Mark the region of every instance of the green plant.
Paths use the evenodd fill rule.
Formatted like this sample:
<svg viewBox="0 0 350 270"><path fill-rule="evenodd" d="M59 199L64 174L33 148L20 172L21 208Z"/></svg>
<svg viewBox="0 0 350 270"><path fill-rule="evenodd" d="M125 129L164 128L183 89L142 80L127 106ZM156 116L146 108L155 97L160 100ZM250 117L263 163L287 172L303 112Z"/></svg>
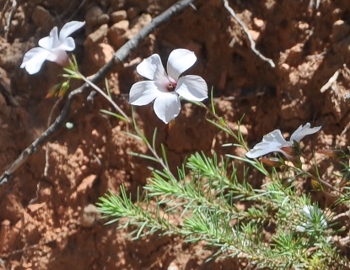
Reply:
<svg viewBox="0 0 350 270"><path fill-rule="evenodd" d="M201 152L192 154L177 171L176 176L171 172L167 160L165 147L161 145L162 153L160 157L156 151L156 130L150 143L134 122L136 132L130 135L146 144L150 151L150 155L131 154L157 162L162 169L152 169L152 175L134 202L122 186L120 195L110 193L101 198L98 204L99 209L109 223L118 222L120 228L131 227L130 237L135 240L155 232L182 236L185 241L192 243L204 242L213 252L213 257L245 258L258 268L285 269L339 269L348 265L347 258L340 255L335 239L341 230L333 222L331 211L322 211L317 204L312 202L310 194L305 192L301 194L294 184L297 178L315 179L322 188L324 181L318 175L317 171L313 174L300 167L281 162L279 167L266 168L261 161L233 155L219 156L215 154L208 156ZM214 120L208 120L231 136L237 142L230 146L248 148L240 131L236 133L230 130L224 120L216 115L213 109ZM264 179L262 186L253 186L249 181L254 175Z"/></svg>

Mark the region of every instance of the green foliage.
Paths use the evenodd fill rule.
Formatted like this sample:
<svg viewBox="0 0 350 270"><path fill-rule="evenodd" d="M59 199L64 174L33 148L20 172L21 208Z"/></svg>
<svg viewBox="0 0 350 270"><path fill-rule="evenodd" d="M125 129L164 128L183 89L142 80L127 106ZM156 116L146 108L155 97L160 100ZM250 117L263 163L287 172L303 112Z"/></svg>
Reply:
<svg viewBox="0 0 350 270"><path fill-rule="evenodd" d="M311 200L310 194L305 192L301 194L294 183L295 179L302 177L316 179L321 186L323 180L319 178L318 171L313 175L309 172L304 171L299 167L285 165L281 168L268 168L260 161L232 155L220 156L215 153L209 156L201 152L192 154L178 170L176 176L170 171L166 156L165 148L161 146L162 153L160 157L156 151L156 129L151 144L135 124L135 133L128 133L133 137L144 142L150 151L150 155L131 153L133 155L148 159L160 165L161 169L152 168L152 175L136 200L132 200L122 185L120 195L110 193L101 198L98 204L99 209L107 220L107 224L118 222L120 228L129 227L133 229L130 234L133 240L155 232L182 236L184 240L193 243L204 242L213 252L213 257L228 258L245 258L257 268L284 269L342 269L348 266L347 258L341 256L335 240L340 231L336 226L329 211L324 211ZM215 120L209 120L216 126L233 137L236 146L248 149L241 133L234 134L223 119L214 115ZM263 185L252 184L252 179L262 179Z"/></svg>

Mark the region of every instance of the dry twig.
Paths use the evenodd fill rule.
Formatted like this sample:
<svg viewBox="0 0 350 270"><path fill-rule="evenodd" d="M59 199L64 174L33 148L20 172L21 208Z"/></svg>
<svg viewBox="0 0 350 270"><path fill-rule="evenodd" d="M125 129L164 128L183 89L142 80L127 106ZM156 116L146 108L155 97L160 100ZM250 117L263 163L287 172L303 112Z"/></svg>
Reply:
<svg viewBox="0 0 350 270"><path fill-rule="evenodd" d="M10 29L11 21L14 15L14 13L17 7L17 2L16 0L12 0L12 5L8 16L6 21L6 25L4 27L5 37L7 40L8 33ZM4 10L3 12L5 12Z"/></svg>
<svg viewBox="0 0 350 270"><path fill-rule="evenodd" d="M234 11L229 5L227 0L223 0L224 4L224 6L228 11L231 15L238 23L240 25L247 36L249 40L252 51L259 57L263 60L269 63L272 68L276 67L275 66L275 64L272 59L268 58L263 55L256 49L256 45L250 34L248 29L245 25L238 17Z"/></svg>
<svg viewBox="0 0 350 270"><path fill-rule="evenodd" d="M322 88L320 90L321 93L325 92L328 89L335 83L339 75L340 71L341 70L337 70L330 78L326 84L322 86Z"/></svg>

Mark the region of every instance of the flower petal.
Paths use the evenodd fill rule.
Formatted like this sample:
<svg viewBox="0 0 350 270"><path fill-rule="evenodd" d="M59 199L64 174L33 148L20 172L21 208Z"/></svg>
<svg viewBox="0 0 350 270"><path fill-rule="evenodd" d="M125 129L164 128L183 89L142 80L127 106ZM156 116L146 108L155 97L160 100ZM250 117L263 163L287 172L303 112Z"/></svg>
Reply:
<svg viewBox="0 0 350 270"><path fill-rule="evenodd" d="M312 208L314 207L310 205L306 205L303 207L303 211L308 218L308 219L312 219L311 216L310 210L314 211L312 210L315 210Z"/></svg>
<svg viewBox="0 0 350 270"><path fill-rule="evenodd" d="M263 136L263 138L261 142L255 145L253 149L246 153L247 158L256 158L272 152L280 152L286 156L289 156L282 149L281 151L281 147L290 145L287 142L283 137L280 130L277 129Z"/></svg>
<svg viewBox="0 0 350 270"><path fill-rule="evenodd" d="M282 135L280 130L277 129L263 136L262 142L277 142L281 144L283 146L289 146L289 145Z"/></svg>
<svg viewBox="0 0 350 270"><path fill-rule="evenodd" d="M148 79L152 80L156 80L156 77L161 78L167 78L164 67L158 54L154 54L149 57L143 60L137 67L137 72L142 76Z"/></svg>
<svg viewBox="0 0 350 270"><path fill-rule="evenodd" d="M248 158L256 158L267 154L273 152L284 152L279 148L282 146L279 142L273 141L275 142L261 142L254 146L254 148L249 151L245 154Z"/></svg>
<svg viewBox="0 0 350 270"><path fill-rule="evenodd" d="M58 38L58 32L57 27L54 27L50 32L49 36L47 37L45 37L39 40L38 45L39 43L39 46L47 50L50 50L59 46L60 44L60 42Z"/></svg>
<svg viewBox="0 0 350 270"><path fill-rule="evenodd" d="M178 81L177 86L175 90L179 95L188 100L193 101L201 101L208 97L208 90L207 85L203 78L199 76L191 75L181 77Z"/></svg>
<svg viewBox="0 0 350 270"><path fill-rule="evenodd" d="M160 92L154 103L154 110L156 114L163 122L167 124L179 114L181 108L181 104L177 94L173 92L171 93L166 93Z"/></svg>
<svg viewBox="0 0 350 270"><path fill-rule="evenodd" d="M58 64L62 66L65 66L68 62L68 56L66 52L66 51L58 49L53 49L50 54L46 57L46 60L57 63Z"/></svg>
<svg viewBox="0 0 350 270"><path fill-rule="evenodd" d="M167 69L168 75L172 78L177 81L180 74L187 70L188 69L196 62L197 58L193 52L186 49L176 49L171 52L167 63Z"/></svg>
<svg viewBox="0 0 350 270"><path fill-rule="evenodd" d="M75 48L75 43L73 38L71 37L69 37L65 39L57 48L58 49L66 51L73 51Z"/></svg>
<svg viewBox="0 0 350 270"><path fill-rule="evenodd" d="M66 38L71 35L71 34L79 29L85 25L85 22L73 21L66 23L62 28L59 35L59 39L62 44Z"/></svg>
<svg viewBox="0 0 350 270"><path fill-rule="evenodd" d="M160 91L158 90L156 85L154 81L144 81L140 82L134 83L130 90L129 97L129 102L130 104L140 106L148 104L151 102L159 95Z"/></svg>
<svg viewBox="0 0 350 270"><path fill-rule="evenodd" d="M310 123L308 123L303 126L301 124L298 129L294 132L293 133L290 138L290 142L293 143L294 143L294 141L298 142L302 139L307 135L313 134L317 132L321 129L321 126L312 128L310 128Z"/></svg>
<svg viewBox="0 0 350 270"><path fill-rule="evenodd" d="M24 56L23 62L22 63L20 67L25 68L28 73L32 75L33 74L37 73L40 69L44 61L45 61L47 57L50 53L51 52L47 50L39 47L35 47L28 51Z"/></svg>

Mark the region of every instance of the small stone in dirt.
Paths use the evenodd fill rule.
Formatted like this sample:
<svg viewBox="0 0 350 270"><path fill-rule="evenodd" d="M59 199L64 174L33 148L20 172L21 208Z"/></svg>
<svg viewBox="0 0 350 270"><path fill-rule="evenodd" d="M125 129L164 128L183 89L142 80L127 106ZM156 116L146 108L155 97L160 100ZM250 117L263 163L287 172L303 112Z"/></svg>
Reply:
<svg viewBox="0 0 350 270"><path fill-rule="evenodd" d="M173 262L171 262L167 269L168 270L177 270L180 268Z"/></svg>
<svg viewBox="0 0 350 270"><path fill-rule="evenodd" d="M127 11L128 18L131 20L135 18L140 12L140 10L138 8L134 7L130 7Z"/></svg>
<svg viewBox="0 0 350 270"><path fill-rule="evenodd" d="M105 14L101 15L98 19L98 25L107 24L109 21L109 16L108 14Z"/></svg>
<svg viewBox="0 0 350 270"><path fill-rule="evenodd" d="M84 45L88 47L88 46L92 46L94 44L100 43L106 35L108 30L108 26L107 24L103 24L95 31L88 35L84 43Z"/></svg>
<svg viewBox="0 0 350 270"><path fill-rule="evenodd" d="M45 202L41 203L37 203L28 205L28 207L27 207L29 211L33 213L34 212L41 208L45 205Z"/></svg>
<svg viewBox="0 0 350 270"><path fill-rule="evenodd" d="M85 16L85 20L87 25L87 27L91 27L92 28L98 24L98 20L99 18L103 13L102 9L98 6L93 6L89 8Z"/></svg>
<svg viewBox="0 0 350 270"><path fill-rule="evenodd" d="M150 14L147 14L145 13L138 17L136 22L130 30L126 34L128 38L129 39L133 38L142 28L151 22L152 18Z"/></svg>
<svg viewBox="0 0 350 270"><path fill-rule="evenodd" d="M120 11L116 11L111 14L111 19L113 23L117 23L119 22L127 19L127 12L124 10L118 10Z"/></svg>
<svg viewBox="0 0 350 270"><path fill-rule="evenodd" d="M284 72L288 72L290 68L290 66L288 64L284 63L280 65L280 70Z"/></svg>
<svg viewBox="0 0 350 270"><path fill-rule="evenodd" d="M49 32L52 28L54 24L53 22L54 22L53 18L48 10L41 6L37 6L34 10L33 14L32 15L32 19L37 28L38 27L42 28L45 32Z"/></svg>
<svg viewBox="0 0 350 270"><path fill-rule="evenodd" d="M109 1L110 9L114 11L115 10L120 10L124 8L126 4L126 1L128 0L111 0Z"/></svg>
<svg viewBox="0 0 350 270"><path fill-rule="evenodd" d="M257 29L261 31L266 29L265 28L266 25L264 21L260 19L256 18L253 19L253 24L256 28Z"/></svg>
<svg viewBox="0 0 350 270"><path fill-rule="evenodd" d="M102 43L88 47L87 53L95 65L100 68L101 67L105 65L113 56L114 52L113 48L108 44Z"/></svg>
<svg viewBox="0 0 350 270"><path fill-rule="evenodd" d="M80 222L82 227L89 227L93 226L93 225L98 218L99 213L95 205L90 204L83 208Z"/></svg>
<svg viewBox="0 0 350 270"><path fill-rule="evenodd" d="M346 23L346 22L342 20L338 20L333 24L332 35L332 39L334 43L339 42L350 34L350 25Z"/></svg>
<svg viewBox="0 0 350 270"><path fill-rule="evenodd" d="M259 40L260 34L260 33L256 31L252 30L248 30L250 35L253 40L253 41L257 42L258 38Z"/></svg>
<svg viewBox="0 0 350 270"><path fill-rule="evenodd" d="M129 26L129 21L125 20L123 20L119 22L114 24L113 25L108 31L108 38L111 44L117 48L119 48L127 41L127 37L125 36L128 30Z"/></svg>

